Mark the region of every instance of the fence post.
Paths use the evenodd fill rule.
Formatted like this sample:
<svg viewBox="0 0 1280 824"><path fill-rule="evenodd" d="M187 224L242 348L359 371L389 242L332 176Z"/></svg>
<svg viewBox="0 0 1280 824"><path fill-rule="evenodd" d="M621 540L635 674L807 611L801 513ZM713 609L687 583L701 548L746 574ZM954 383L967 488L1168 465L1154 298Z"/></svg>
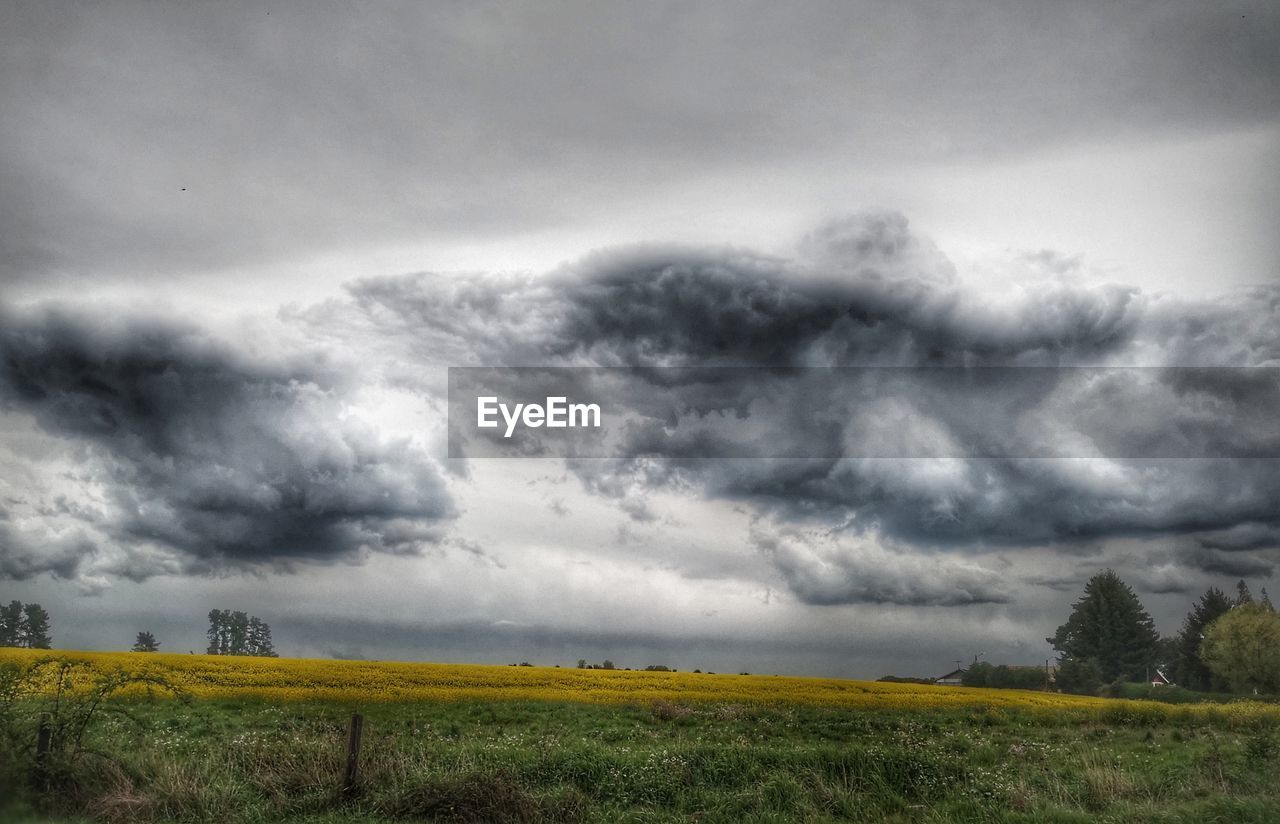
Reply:
<svg viewBox="0 0 1280 824"><path fill-rule="evenodd" d="M39 718L37 735L35 761L35 772L34 776L37 786L43 790L47 784L48 754L51 748L52 740L52 729L50 725L51 717L49 712L41 712Z"/></svg>
<svg viewBox="0 0 1280 824"><path fill-rule="evenodd" d="M359 713L354 713L351 720L347 751L347 756L343 792L349 794L354 792L359 780L359 754L361 745L363 718Z"/></svg>

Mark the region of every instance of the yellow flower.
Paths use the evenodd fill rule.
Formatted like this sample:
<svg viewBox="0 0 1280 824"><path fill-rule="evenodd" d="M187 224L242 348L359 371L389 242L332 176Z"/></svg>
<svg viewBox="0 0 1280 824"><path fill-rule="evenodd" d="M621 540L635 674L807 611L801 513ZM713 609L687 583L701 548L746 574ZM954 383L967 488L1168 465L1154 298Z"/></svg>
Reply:
<svg viewBox="0 0 1280 824"><path fill-rule="evenodd" d="M648 703L659 700L671 702L825 706L854 709L899 710L958 709L1010 709L1050 713L1072 711L1104 718L1140 713L1144 719L1211 717L1242 724L1264 717L1280 721L1280 706L1245 701L1224 705L1178 705L1093 698L1052 693L778 676L752 676L563 668L324 660L142 653L65 652L0 648L0 661L27 663L52 656L82 663L97 671L123 670L155 673L195 698L257 698L278 701L328 701L359 704L407 701L512 700L567 701L598 703Z"/></svg>

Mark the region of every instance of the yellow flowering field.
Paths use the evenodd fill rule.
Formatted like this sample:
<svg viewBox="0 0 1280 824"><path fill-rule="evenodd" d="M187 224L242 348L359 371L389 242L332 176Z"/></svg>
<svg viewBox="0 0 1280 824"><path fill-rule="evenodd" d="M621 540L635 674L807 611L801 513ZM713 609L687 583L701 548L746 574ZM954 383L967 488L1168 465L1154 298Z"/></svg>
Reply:
<svg viewBox="0 0 1280 824"><path fill-rule="evenodd" d="M409 701L522 700L627 703L669 702L823 706L872 710L991 709L1139 713L1156 721L1166 717L1210 715L1280 720L1280 706L1258 703L1171 705L1142 701L1105 699L1030 691L985 689L784 676L729 675L564 668L165 654L117 653L0 649L0 662L28 663L51 657L87 663L94 671L122 670L156 674L197 698L257 698L278 701L328 701L354 704Z"/></svg>

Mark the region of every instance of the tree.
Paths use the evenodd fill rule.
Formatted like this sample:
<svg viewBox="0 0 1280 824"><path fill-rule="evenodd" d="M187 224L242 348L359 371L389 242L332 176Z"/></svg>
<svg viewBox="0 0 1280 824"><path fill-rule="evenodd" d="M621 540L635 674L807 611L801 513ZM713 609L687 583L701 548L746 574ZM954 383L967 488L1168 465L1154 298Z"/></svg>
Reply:
<svg viewBox="0 0 1280 824"><path fill-rule="evenodd" d="M1241 605L1253 603L1253 599L1249 587L1242 578L1237 584L1237 597L1235 603L1237 605Z"/></svg>
<svg viewBox="0 0 1280 824"><path fill-rule="evenodd" d="M968 687L986 687L991 686L991 678L994 668L990 663L976 661L961 672L961 685Z"/></svg>
<svg viewBox="0 0 1280 824"><path fill-rule="evenodd" d="M51 648L50 625L50 615L37 603L26 604L16 600L0 607L0 646L45 649Z"/></svg>
<svg viewBox="0 0 1280 824"><path fill-rule="evenodd" d="M1117 679L1142 680L1155 659L1158 639L1153 622L1133 591L1114 571L1108 569L1093 576L1086 585L1081 599L1074 604L1067 622L1060 626L1053 637L1046 640L1061 654L1060 661L1064 665L1069 661L1094 661L1103 682L1109 682Z"/></svg>
<svg viewBox="0 0 1280 824"><path fill-rule="evenodd" d="M246 612L214 609L209 612L210 625L207 634L209 641L207 653L213 655L242 655L264 657L277 657L273 644L269 625L255 616L249 616Z"/></svg>
<svg viewBox="0 0 1280 824"><path fill-rule="evenodd" d="M1005 665L994 665L984 662L975 662L961 673L961 682L963 686L1011 689L1042 689L1047 681L1047 674L1043 667L1012 667Z"/></svg>
<svg viewBox="0 0 1280 824"><path fill-rule="evenodd" d="M18 647L23 645L23 639L25 635L25 619L22 603L15 600L6 605L0 606L0 647Z"/></svg>
<svg viewBox="0 0 1280 824"><path fill-rule="evenodd" d="M1210 587L1186 616L1176 640L1176 651L1173 669L1173 680L1180 685L1192 690L1210 690L1213 686L1212 673L1201 657L1201 647L1206 627L1232 609L1233 601L1217 587Z"/></svg>
<svg viewBox="0 0 1280 824"><path fill-rule="evenodd" d="M270 627L255 616L250 618L248 626L246 648L246 654L262 657L278 657L274 650Z"/></svg>
<svg viewBox="0 0 1280 824"><path fill-rule="evenodd" d="M227 647L223 630L225 622L223 610L213 609L208 614L210 624L207 633L208 642L207 653L211 655L223 654Z"/></svg>
<svg viewBox="0 0 1280 824"><path fill-rule="evenodd" d="M1086 695L1095 695L1104 683L1102 672L1096 660L1092 659L1066 658L1060 665L1055 675L1054 683L1059 690L1070 693Z"/></svg>
<svg viewBox="0 0 1280 824"><path fill-rule="evenodd" d="M159 644L154 635L148 631L142 631L137 634L137 638L131 650L133 652L153 653L159 651Z"/></svg>
<svg viewBox="0 0 1280 824"><path fill-rule="evenodd" d="M34 649L51 649L50 622L50 616L38 603L24 604L25 631L22 645Z"/></svg>
<svg viewBox="0 0 1280 824"><path fill-rule="evenodd" d="M1257 603L1244 603L1234 608L1211 623L1206 630L1201 650L1202 657L1214 675L1220 678L1236 692L1247 693L1280 693L1280 615Z"/></svg>

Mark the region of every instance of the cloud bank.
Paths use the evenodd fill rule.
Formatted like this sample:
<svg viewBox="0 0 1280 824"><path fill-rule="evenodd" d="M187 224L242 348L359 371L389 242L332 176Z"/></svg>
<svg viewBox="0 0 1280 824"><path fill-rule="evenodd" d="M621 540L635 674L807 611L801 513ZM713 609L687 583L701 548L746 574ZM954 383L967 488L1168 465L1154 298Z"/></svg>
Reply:
<svg viewBox="0 0 1280 824"><path fill-rule="evenodd" d="M354 281L341 299L281 311L278 320L307 344L268 358L201 330L141 317L109 322L87 309L9 312L0 340L6 415L27 417L43 436L74 447L85 460L81 485L95 492L47 516L26 502L2 519L5 576L71 575L100 539L119 549L93 573L141 578L160 570L352 559L368 552L414 552L442 539L456 514L443 465L465 478L465 464L429 456L419 441L394 440L361 420L369 389L415 397L434 413L413 423L437 434L446 426L439 408L447 365L662 366L1187 366L1280 367L1280 289L1268 286L1194 302L1086 281L1079 261L1046 252L1018 257L1019 277L993 288L976 288L898 213L878 213L835 221L812 231L786 259L740 249L651 246L597 252L545 274L414 274ZM717 460L716 443L690 436L686 452L659 460L645 456L639 428L629 458L567 461L584 494L610 500L638 526L660 522L654 496L733 502L752 514L756 527L740 540L765 561L773 580L807 605L878 603L955 606L1003 603L1013 596L997 575L969 558L992 550L1086 549L1108 539L1166 538L1179 547L1171 564L1210 572L1271 569L1279 545L1280 463L1269 458L1130 460L1074 439L1073 422L1091 420L1120 439L1196 438L1276 447L1274 433L1240 411L1276 387L1231 370L1155 381L1150 389L1180 399L1177 421L1127 416L1111 386L1053 383L1037 399L1048 427L1062 439L1060 458L786 459ZM976 425L945 401L877 410L861 419L877 431L851 433L844 421L815 420L804 393L783 385L772 401L788 414L785 433L810 455L837 454L841 439L956 438ZM669 424L676 433L710 408L751 419L753 400L675 386L681 408ZM620 396L639 413L653 414L651 392ZM988 406L994 412L1024 402L995 388ZM463 534L448 546L479 546Z"/></svg>

